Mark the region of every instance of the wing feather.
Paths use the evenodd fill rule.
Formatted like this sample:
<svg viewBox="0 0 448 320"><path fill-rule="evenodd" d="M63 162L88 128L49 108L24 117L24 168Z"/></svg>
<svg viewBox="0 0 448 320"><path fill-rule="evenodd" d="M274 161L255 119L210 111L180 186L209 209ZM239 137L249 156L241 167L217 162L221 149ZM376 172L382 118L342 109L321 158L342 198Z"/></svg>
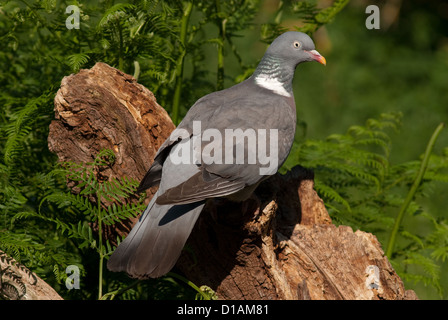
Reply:
<svg viewBox="0 0 448 320"><path fill-rule="evenodd" d="M204 179L204 174L200 171L184 182L176 186L165 191L164 193L157 197L156 203L160 205L165 204L186 204L204 200L210 198L221 197L238 192L246 187L245 181L237 180L229 180L215 175L211 178Z"/></svg>

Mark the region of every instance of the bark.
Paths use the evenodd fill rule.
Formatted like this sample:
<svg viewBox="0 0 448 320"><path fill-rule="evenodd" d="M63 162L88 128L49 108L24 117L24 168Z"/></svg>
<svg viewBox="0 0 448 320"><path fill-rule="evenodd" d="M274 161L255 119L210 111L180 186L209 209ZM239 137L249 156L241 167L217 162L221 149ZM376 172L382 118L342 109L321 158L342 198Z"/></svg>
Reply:
<svg viewBox="0 0 448 320"><path fill-rule="evenodd" d="M260 185L250 199L241 203L234 203L220 198L208 201L175 268L197 285L207 285L217 292L220 299L416 299L414 291L405 290L403 283L390 264L375 236L358 230L354 232L350 227L333 225L323 202L314 190L313 172L298 166L286 175L277 174ZM102 148L109 148L115 151L118 161L105 172L97 173L105 179L125 176L141 179L149 167L158 148L169 135L174 126L163 108L158 105L153 94L135 81L132 77L99 62L92 68L64 78L55 100L56 119L50 126L49 145L51 150L56 153L61 161L91 161ZM152 189L148 194L149 199L153 193Z"/></svg>
<svg viewBox="0 0 448 320"><path fill-rule="evenodd" d="M158 149L175 127L166 111L158 104L152 92L143 86L137 83L133 77L102 63L97 63L94 67L88 70L83 69L78 74L64 77L55 99L55 120L51 121L48 142L49 150L57 154L60 161L70 161L78 163L92 162L100 151L104 149L113 150L116 156L115 163L110 167L98 172L97 177L99 181L112 178L127 177L139 180L144 176L152 161ZM110 235L111 243L115 242L116 234L123 235L128 234L136 218L123 224L117 224L113 230L106 226L105 233ZM153 188L146 191L150 198L157 189ZM69 182L69 187L74 187L74 182Z"/></svg>
<svg viewBox="0 0 448 320"><path fill-rule="evenodd" d="M0 300L62 300L58 293L40 278L18 262L1 251L0 252Z"/></svg>
<svg viewBox="0 0 448 320"><path fill-rule="evenodd" d="M324 204L315 191L312 172L297 165L289 174L283 176L278 174L268 180L257 189L252 199L240 204L231 203L223 200L210 202L196 225L187 244L190 248L184 252L177 265L188 279L196 283L207 284L223 299L323 299L327 300L340 299L404 299L417 298L412 290L405 291L403 283L390 264L375 236L369 233L359 231L354 232L349 226L333 226Z"/></svg>

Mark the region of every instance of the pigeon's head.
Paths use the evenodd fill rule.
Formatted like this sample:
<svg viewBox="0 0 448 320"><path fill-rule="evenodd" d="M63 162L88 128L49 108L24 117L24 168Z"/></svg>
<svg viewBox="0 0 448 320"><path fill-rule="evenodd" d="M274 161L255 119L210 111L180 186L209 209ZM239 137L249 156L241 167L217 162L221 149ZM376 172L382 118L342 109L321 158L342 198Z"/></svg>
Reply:
<svg viewBox="0 0 448 320"><path fill-rule="evenodd" d="M275 39L265 53L268 55L292 64L295 66L302 62L311 61L316 61L326 66L326 60L320 53L315 50L315 46L311 38L305 33L293 31L289 31L284 33Z"/></svg>

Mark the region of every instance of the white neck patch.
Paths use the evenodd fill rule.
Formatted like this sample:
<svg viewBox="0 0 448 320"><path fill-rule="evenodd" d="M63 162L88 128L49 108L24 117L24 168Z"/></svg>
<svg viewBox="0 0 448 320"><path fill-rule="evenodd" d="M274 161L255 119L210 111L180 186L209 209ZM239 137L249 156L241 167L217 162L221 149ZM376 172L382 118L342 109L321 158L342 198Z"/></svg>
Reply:
<svg viewBox="0 0 448 320"><path fill-rule="evenodd" d="M261 74L256 77L255 78L255 83L260 86L282 96L291 97L291 94L284 88L283 83L278 80L275 78L270 77L266 75Z"/></svg>

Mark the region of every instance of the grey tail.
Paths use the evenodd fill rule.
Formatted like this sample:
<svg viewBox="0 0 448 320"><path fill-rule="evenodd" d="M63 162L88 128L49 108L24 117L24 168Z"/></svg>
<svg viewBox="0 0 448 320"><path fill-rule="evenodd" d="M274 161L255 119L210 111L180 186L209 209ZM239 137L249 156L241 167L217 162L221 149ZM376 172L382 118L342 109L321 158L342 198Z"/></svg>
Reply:
<svg viewBox="0 0 448 320"><path fill-rule="evenodd" d="M125 239L117 248L108 260L107 266L109 270L116 272L124 271L132 277L142 279L159 277L169 272L175 264L204 206L205 201L198 202L180 205L159 205L155 203L156 193L139 220Z"/></svg>

